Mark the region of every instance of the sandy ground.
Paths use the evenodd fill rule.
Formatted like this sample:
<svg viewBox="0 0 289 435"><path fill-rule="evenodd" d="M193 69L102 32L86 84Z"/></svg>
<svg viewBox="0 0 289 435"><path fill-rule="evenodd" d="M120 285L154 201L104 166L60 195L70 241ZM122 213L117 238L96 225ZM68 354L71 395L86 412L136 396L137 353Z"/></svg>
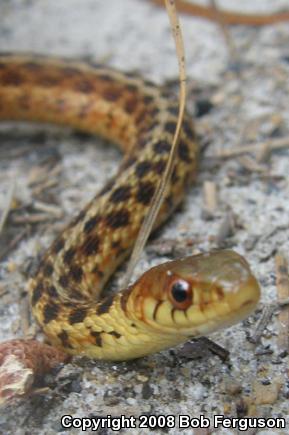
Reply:
<svg viewBox="0 0 289 435"><path fill-rule="evenodd" d="M277 151L263 161L252 157L224 159L216 157L219 150L289 136L289 106L287 97L289 64L289 24L281 24L260 29L237 27L230 32L239 60L237 66L233 64L220 29L215 25L183 15L182 20L185 41L190 91L188 107L196 116L195 125L204 150L197 183L190 191L183 206L145 252L136 271L136 276L151 266L174 256L219 247L229 247L246 256L262 287L262 299L259 310L246 321L210 338L230 351L230 362L225 362L207 350L202 357L197 347L194 352L177 349L150 356L134 362L117 364L93 362L80 358L45 380L48 390L5 409L0 413L0 433L47 434L64 433L60 420L64 414L79 417L158 415L176 415L176 427L154 433L179 433L178 416L184 414L199 418L201 414L212 419L214 415L276 417L288 418L288 358L280 345L278 335L279 322L275 316L269 323L257 345L247 340L254 332L263 307L276 298L274 255L279 251L288 254L289 179L289 156L287 150ZM21 312L26 312L22 296L28 271L34 258L48 246L64 223L91 198L120 160L119 152L102 141L61 130L5 125L0 129L0 209L4 209L11 187L15 182L13 206L0 240L1 340L21 336ZM160 83L177 78L176 60L166 14L146 1L136 0L41 0L2 0L0 4L0 51L25 51L92 59L126 70L136 70ZM39 165L46 171L55 170L48 178L57 181L44 189L46 202L54 205L53 210L46 210L44 222L33 224L23 217L43 212L35 202L32 180L39 180ZM203 186L208 181L214 182L218 192L217 208L210 215L205 209ZM271 11L272 1L254 1L254 11ZM210 429L197 429L194 434L216 433L229 434L236 432L229 429L215 430L211 424ZM135 428L122 433L151 433L149 429ZM274 9L285 8L287 1L274 1ZM230 0L221 4L233 7L240 2ZM250 10L250 1L244 1L244 10ZM100 434L114 433L109 429L101 429ZM263 429L257 433L268 434L273 431ZM69 429L70 433L79 433L79 429ZM288 429L273 432L288 433ZM188 428L180 433L192 433Z"/></svg>

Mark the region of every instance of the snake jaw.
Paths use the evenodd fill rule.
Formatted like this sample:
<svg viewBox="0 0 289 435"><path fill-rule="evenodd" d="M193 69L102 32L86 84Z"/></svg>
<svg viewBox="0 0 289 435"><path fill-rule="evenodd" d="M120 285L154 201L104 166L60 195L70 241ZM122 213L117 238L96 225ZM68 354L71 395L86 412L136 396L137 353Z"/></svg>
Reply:
<svg viewBox="0 0 289 435"><path fill-rule="evenodd" d="M210 303L203 307L199 319L198 318L191 307L188 311L188 317L196 323L194 330L194 335L197 336L206 335L221 329L232 326L250 315L256 307L259 299L260 293L259 285L252 275L247 282L237 288L230 294L224 296L224 300ZM182 331L186 336L191 336L192 329L188 328ZM199 320L199 324L197 325L197 320Z"/></svg>

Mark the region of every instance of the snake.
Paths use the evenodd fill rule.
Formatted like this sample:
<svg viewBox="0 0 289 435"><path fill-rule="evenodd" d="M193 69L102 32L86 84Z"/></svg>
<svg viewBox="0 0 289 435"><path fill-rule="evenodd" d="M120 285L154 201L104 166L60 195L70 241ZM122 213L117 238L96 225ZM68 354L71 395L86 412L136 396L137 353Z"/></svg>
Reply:
<svg viewBox="0 0 289 435"><path fill-rule="evenodd" d="M33 314L51 345L69 355L85 355L91 358L116 361L134 359L176 346L192 338L205 335L236 323L250 314L255 308L260 296L259 285L244 257L233 251L225 249L190 256L163 263L148 270L133 283L115 293L107 294L111 276L130 254L142 223L149 209L152 197L166 166L177 121L178 105L172 92L165 86L157 85L135 73L122 72L97 63L24 54L4 53L0 55L0 120L36 122L54 124L101 136L119 146L124 155L117 172L65 228L44 254L34 274L28 282L29 295ZM154 226L154 231L163 224L183 200L187 189L195 179L197 172L198 147L190 114L185 113L171 180L165 191L165 197ZM26 348L33 349L32 340ZM95 162L96 172L99 165Z"/></svg>

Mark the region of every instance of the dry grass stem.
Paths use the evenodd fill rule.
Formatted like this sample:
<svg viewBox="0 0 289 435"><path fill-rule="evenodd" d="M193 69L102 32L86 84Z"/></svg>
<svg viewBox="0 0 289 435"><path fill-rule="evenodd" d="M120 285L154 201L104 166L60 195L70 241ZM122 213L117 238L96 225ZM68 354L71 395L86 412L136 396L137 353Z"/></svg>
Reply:
<svg viewBox="0 0 289 435"><path fill-rule="evenodd" d="M265 141L260 143L250 144L245 145L241 146L237 146L231 149L225 150L221 150L213 157L222 158L229 158L242 155L248 153L260 153L263 148L263 152L271 152L280 149L289 147L289 138L287 135L286 137L278 139Z"/></svg>
<svg viewBox="0 0 289 435"><path fill-rule="evenodd" d="M282 254L278 253L275 257L276 279L276 283L278 298L279 303L284 304L289 297L289 285L288 264L286 260ZM280 352L285 350L289 352L289 306L283 306L283 307L278 315L279 328L278 341L278 345Z"/></svg>
<svg viewBox="0 0 289 435"><path fill-rule="evenodd" d="M257 323L255 330L250 339L250 341L254 343L258 343L260 340L262 336L265 329L271 320L271 319L273 315L276 310L276 306L275 304L271 304L264 307L260 318L258 322Z"/></svg>
<svg viewBox="0 0 289 435"><path fill-rule="evenodd" d="M150 234L158 213L163 202L166 188L170 180L172 173L179 140L183 117L185 109L186 99L186 80L185 59L185 55L182 34L177 12L174 0L165 0L168 15L170 20L170 24L175 43L179 69L180 94L179 95L179 111L177 124L169 156L163 176L153 196L149 210L140 229L128 266L123 285L127 287L135 267L142 253L147 240Z"/></svg>
<svg viewBox="0 0 289 435"><path fill-rule="evenodd" d="M208 180L204 182L203 187L204 207L205 211L212 215L216 210L218 205L218 201L217 188L216 183Z"/></svg>
<svg viewBox="0 0 289 435"><path fill-rule="evenodd" d="M289 11L284 11L278 12L271 14L244 14L236 12L231 12L223 9L220 13L222 17L223 22L228 25L238 25L261 26L287 21L289 21ZM216 21L216 17L214 8L197 4L183 0L177 0L177 5L179 12L203 18L214 22ZM160 6L163 6L163 0L150 0L154 3Z"/></svg>
<svg viewBox="0 0 289 435"><path fill-rule="evenodd" d="M218 24L223 35L230 54L231 61L236 64L238 60L238 56L237 51L226 22L224 21L222 13L217 4L217 0L210 0L210 2L212 10L214 10L215 14L215 19Z"/></svg>
<svg viewBox="0 0 289 435"><path fill-rule="evenodd" d="M2 232L6 221L10 210L11 208L13 198L15 190L15 181L13 180L10 186L10 188L7 194L6 200L5 200L2 213L0 219L0 234Z"/></svg>

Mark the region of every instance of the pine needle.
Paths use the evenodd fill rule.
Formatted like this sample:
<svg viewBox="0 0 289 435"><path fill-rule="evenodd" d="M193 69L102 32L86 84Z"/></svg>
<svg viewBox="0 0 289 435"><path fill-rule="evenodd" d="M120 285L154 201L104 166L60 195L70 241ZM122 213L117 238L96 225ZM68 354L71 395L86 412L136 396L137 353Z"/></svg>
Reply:
<svg viewBox="0 0 289 435"><path fill-rule="evenodd" d="M165 0L166 9L170 20L170 24L175 43L179 69L180 92L179 97L179 111L177 124L170 153L164 173L154 194L152 199L150 208L145 218L141 227L131 256L123 284L125 288L128 285L135 267L142 253L164 199L164 193L172 175L174 159L177 151L178 144L185 107L186 97L186 81L185 58L181 29L174 0Z"/></svg>

